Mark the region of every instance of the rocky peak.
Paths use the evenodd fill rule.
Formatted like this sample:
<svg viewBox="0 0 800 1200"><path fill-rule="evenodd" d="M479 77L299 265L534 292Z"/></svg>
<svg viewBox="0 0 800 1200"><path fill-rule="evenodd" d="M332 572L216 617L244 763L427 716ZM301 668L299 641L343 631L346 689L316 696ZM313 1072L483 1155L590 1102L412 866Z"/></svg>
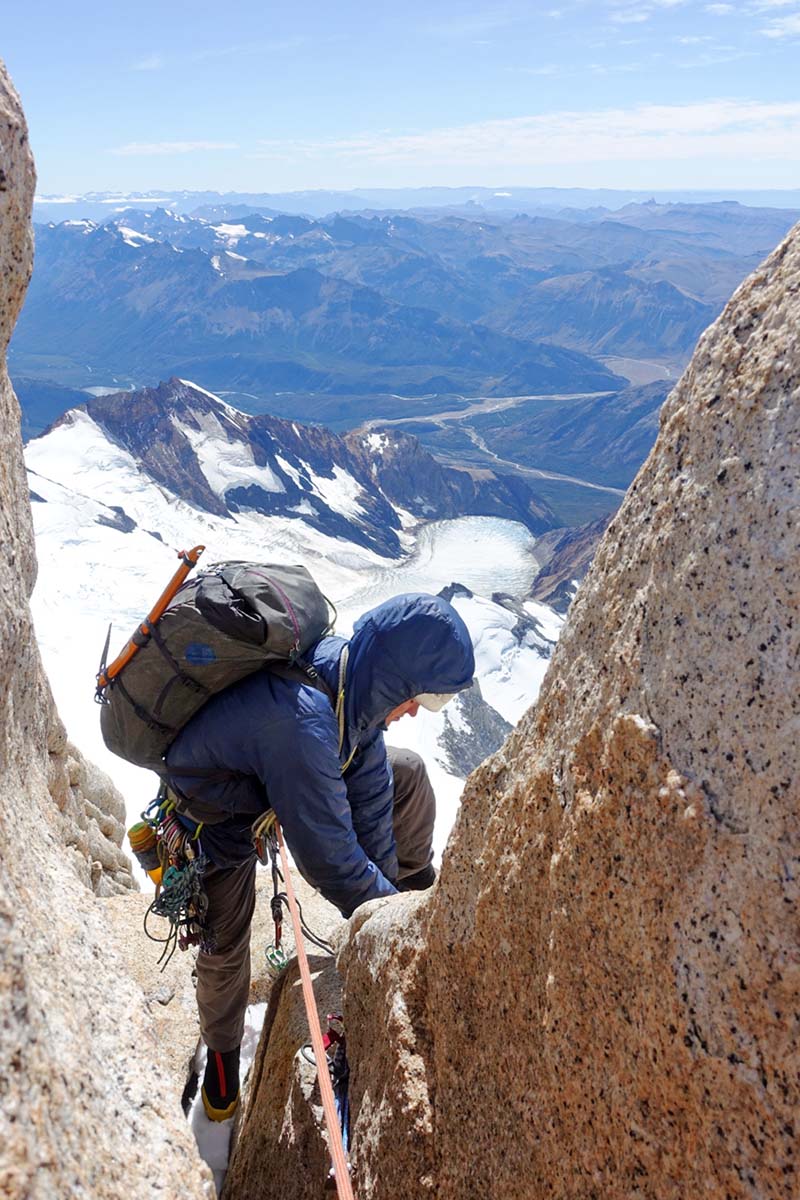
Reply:
<svg viewBox="0 0 800 1200"><path fill-rule="evenodd" d="M345 435L346 445L379 483L384 496L419 518L443 518L467 515L494 515L519 520L537 535L552 528L556 522L555 515L545 500L517 476L497 474L491 470L446 467L433 458L413 435L380 426L367 432L358 430Z"/></svg>
<svg viewBox="0 0 800 1200"><path fill-rule="evenodd" d="M467 472L443 466L421 447L416 438L395 431L338 435L319 425L302 425L284 418L243 413L196 384L173 377L155 387L97 397L66 413L52 428L76 426L76 411L91 418L113 442L128 451L142 471L172 495L216 516L235 518L242 509L301 520L313 528L394 557L402 554L401 529L407 513L421 521L469 515L499 516L522 521L536 534L556 523L552 512L522 481L485 471ZM103 519L119 522L129 519L123 510Z"/></svg>
<svg viewBox="0 0 800 1200"><path fill-rule="evenodd" d="M566 613L575 594L578 583L585 577L598 546L611 520L612 513L580 527L550 530L537 541L536 554L540 569L531 586L531 597L555 608L557 612Z"/></svg>

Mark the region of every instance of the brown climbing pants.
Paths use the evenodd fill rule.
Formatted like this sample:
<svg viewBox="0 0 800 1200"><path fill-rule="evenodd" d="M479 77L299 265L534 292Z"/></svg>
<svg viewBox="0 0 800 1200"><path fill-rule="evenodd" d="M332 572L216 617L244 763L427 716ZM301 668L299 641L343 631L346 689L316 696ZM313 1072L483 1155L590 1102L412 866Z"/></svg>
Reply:
<svg viewBox="0 0 800 1200"><path fill-rule="evenodd" d="M202 1036L208 1047L223 1053L237 1047L242 1039L250 982L250 927L255 905L255 876L257 860L254 856L237 867L225 869L210 867L203 880L209 903L209 920L218 948L214 954L199 953L197 960L197 998ZM399 865L398 878L402 879L430 865L435 812L435 799L423 760L413 752L387 747L394 778L394 829Z"/></svg>

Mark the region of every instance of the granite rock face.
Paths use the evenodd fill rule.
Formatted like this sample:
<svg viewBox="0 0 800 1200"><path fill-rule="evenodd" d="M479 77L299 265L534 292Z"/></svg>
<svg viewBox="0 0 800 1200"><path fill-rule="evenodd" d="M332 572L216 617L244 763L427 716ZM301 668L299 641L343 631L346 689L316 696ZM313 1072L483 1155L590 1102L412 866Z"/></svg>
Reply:
<svg viewBox="0 0 800 1200"><path fill-rule="evenodd" d="M355 1192L374 1200L403 1195L451 1200L491 1195L496 1200L681 1200L688 1196L785 1200L798 1195L797 1120L800 1103L800 960L797 913L800 836L798 672L800 568L800 227L740 288L717 323L703 336L691 364L664 407L658 441L607 532L576 598L539 698L502 749L471 776L438 882L431 894L381 902L358 911L341 954L351 1061Z"/></svg>
<svg viewBox="0 0 800 1200"><path fill-rule="evenodd" d="M76 747L69 742L52 700L46 678L41 676L41 696L48 706L48 788L60 816L57 826L61 841L77 875L100 897L129 892L137 887L131 873L130 860L121 848L125 832L125 801L106 774L93 764L86 761Z"/></svg>
<svg viewBox="0 0 800 1200"><path fill-rule="evenodd" d="M115 950L96 895L129 891L133 885L120 845L122 809L119 798L107 780L70 747L54 709L34 638L28 603L36 572L28 491L23 465L18 406L7 376L5 353L30 274L32 249L30 217L35 175L19 101L0 63L0 691L3 697L0 724L0 1063L0 1195L33 1200L91 1196L93 1200L164 1196L212 1196L210 1177L200 1165L179 1108L176 1084L153 1073L160 1051L141 996Z"/></svg>

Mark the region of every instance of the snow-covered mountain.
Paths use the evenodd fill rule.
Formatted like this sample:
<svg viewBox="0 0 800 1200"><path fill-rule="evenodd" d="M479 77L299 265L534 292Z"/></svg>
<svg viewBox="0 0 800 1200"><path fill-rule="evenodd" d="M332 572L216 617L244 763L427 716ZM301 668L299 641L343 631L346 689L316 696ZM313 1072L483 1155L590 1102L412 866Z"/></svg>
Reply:
<svg viewBox="0 0 800 1200"><path fill-rule="evenodd" d="M471 497L485 515L463 516L462 472L445 470L405 435L352 434L343 440L327 430L243 414L195 385L173 381L157 389L94 401L70 412L46 433L30 442L26 453L37 540L39 576L33 602L38 637L57 701L75 743L108 771L126 795L132 819L151 798L154 777L111 756L102 745L92 687L107 626L112 623L112 655L151 606L176 567L176 552L189 545L205 544L204 563L233 558L305 562L339 610L338 631L347 634L359 613L394 594L410 590L445 591L467 622L475 644L479 687L438 713L393 725L393 742L419 748L431 765L443 810L436 840L440 849L451 825L464 773L495 748L536 695L563 618L526 595L537 570L533 529L549 522L502 507L496 491L476 488Z"/></svg>
<svg viewBox="0 0 800 1200"><path fill-rule="evenodd" d="M537 535L557 524L550 508L523 480L490 472L477 474L443 466L421 448L416 438L402 433L349 433L342 438L321 426L307 426L266 415L253 416L239 411L195 384L173 378L157 387L99 397L66 414L62 422L71 425L86 418L136 459L152 480L206 512L229 517L244 511L302 519L313 528L396 557L404 553L400 534L404 523L463 515L494 515L519 520Z"/></svg>

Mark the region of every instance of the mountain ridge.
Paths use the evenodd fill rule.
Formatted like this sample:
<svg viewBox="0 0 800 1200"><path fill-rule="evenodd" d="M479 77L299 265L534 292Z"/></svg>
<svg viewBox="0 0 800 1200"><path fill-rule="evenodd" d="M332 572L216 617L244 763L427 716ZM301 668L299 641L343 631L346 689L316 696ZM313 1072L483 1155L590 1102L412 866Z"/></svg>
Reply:
<svg viewBox="0 0 800 1200"><path fill-rule="evenodd" d="M151 388L91 398L53 423L51 430L70 425L82 411L141 464L144 471L157 483L205 511L220 516L233 516L243 508L267 515L293 516L323 533L344 538L394 557L404 553L400 537L405 517L420 521L466 515L500 516L520 521L535 534L557 525L553 511L521 480L484 471L473 472L440 465L411 434L349 432L344 438L321 426L304 426L284 418L243 413L191 382L174 378Z"/></svg>
<svg viewBox="0 0 800 1200"><path fill-rule="evenodd" d="M86 366L116 374L200 375L211 386L269 389L310 386L309 369L316 389L323 392L402 392L410 395L443 390L503 395L506 378L514 377L514 387L535 391L559 391L567 381L585 391L612 389L622 382L590 357L552 345L542 346L428 309L391 300L372 288L331 276L303 264L279 273L225 249L215 254L196 247L180 248L131 231L128 227L77 222L39 228L36 270L14 340L12 360L23 375L41 358L41 346L86 378ZM285 363L277 381L272 381L272 363Z"/></svg>

